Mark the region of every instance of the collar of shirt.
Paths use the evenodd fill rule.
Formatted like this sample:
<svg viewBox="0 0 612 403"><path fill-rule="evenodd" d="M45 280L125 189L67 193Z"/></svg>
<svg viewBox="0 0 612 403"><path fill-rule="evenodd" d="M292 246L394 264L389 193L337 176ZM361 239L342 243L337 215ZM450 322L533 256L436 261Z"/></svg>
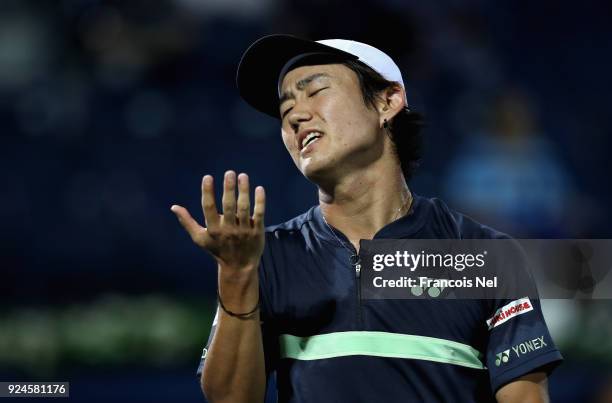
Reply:
<svg viewBox="0 0 612 403"><path fill-rule="evenodd" d="M413 193L413 202L409 213L386 225L375 234L374 239L404 239L412 237L420 230L426 221L430 212L427 204L423 202L422 197ZM348 242L346 236L335 228L327 226L323 218L320 206L316 206L310 210L309 218L312 224L313 231L318 238L336 244L338 243L336 236L344 242ZM336 237L331 231L335 231Z"/></svg>

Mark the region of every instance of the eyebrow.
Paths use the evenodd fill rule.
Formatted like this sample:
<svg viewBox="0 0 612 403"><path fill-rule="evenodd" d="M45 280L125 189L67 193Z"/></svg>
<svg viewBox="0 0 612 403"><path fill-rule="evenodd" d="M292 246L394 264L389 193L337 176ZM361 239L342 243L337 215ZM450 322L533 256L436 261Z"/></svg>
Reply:
<svg viewBox="0 0 612 403"><path fill-rule="evenodd" d="M309 84L313 81L322 78L331 78L327 73L316 73L299 80L296 84L296 88L301 91ZM295 95L289 90L284 92L279 99L279 105L289 99L294 99Z"/></svg>

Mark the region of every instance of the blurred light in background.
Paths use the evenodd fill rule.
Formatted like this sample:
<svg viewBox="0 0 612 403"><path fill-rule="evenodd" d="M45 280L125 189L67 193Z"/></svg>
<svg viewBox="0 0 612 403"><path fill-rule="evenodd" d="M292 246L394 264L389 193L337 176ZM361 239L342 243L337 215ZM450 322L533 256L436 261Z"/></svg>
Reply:
<svg viewBox="0 0 612 403"><path fill-rule="evenodd" d="M208 323L212 322L211 307L198 303L172 300L162 295L151 295L131 297L107 293L88 303L54 307L20 307L3 313L0 317L3 331L0 335L0 366L18 371L30 377L59 377L68 367L119 367L136 363L140 366L161 368L181 366L187 360L197 366L202 345L206 340L202 336L208 332Z"/></svg>

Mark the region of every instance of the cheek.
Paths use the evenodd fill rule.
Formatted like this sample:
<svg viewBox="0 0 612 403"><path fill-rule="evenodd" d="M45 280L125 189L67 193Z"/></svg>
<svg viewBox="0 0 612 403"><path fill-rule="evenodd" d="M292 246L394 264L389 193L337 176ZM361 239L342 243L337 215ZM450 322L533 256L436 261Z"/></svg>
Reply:
<svg viewBox="0 0 612 403"><path fill-rule="evenodd" d="M285 129L281 129L281 134L282 140L287 150L291 153L294 151L295 147L295 142L291 134L286 131Z"/></svg>
<svg viewBox="0 0 612 403"><path fill-rule="evenodd" d="M375 137L371 134L376 131L378 123L377 116L372 110L366 108L363 104L352 101L353 102L340 104L338 108L334 108L333 114L336 118L331 120L336 123L335 131L339 134L339 139L344 146L354 142L357 138L364 137Z"/></svg>

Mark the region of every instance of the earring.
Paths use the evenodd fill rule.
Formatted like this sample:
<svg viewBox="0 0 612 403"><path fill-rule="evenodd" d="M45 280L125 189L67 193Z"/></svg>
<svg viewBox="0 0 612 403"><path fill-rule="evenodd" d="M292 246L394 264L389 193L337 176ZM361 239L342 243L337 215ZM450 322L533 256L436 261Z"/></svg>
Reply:
<svg viewBox="0 0 612 403"><path fill-rule="evenodd" d="M384 119L383 126L384 129L388 129L389 125L388 124L387 119Z"/></svg>

